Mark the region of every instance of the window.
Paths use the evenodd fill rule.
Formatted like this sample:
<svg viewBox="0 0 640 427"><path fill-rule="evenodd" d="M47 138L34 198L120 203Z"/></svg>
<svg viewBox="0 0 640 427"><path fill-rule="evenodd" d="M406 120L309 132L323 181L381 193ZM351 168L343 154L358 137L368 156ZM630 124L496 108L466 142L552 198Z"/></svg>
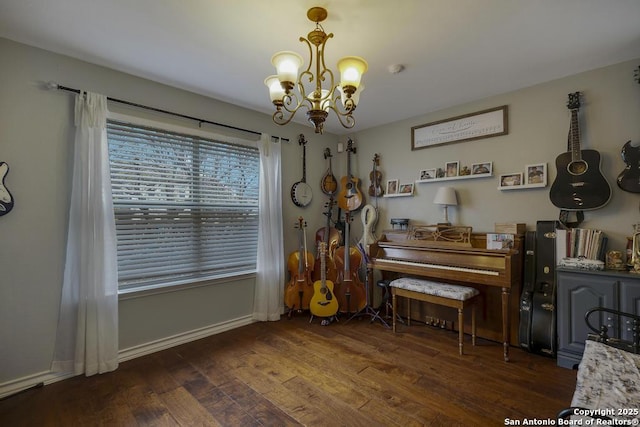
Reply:
<svg viewBox="0 0 640 427"><path fill-rule="evenodd" d="M259 155L256 148L117 121L109 120L107 126L113 198L117 236L119 290L137 289L187 283L239 274L255 272L258 229Z"/></svg>

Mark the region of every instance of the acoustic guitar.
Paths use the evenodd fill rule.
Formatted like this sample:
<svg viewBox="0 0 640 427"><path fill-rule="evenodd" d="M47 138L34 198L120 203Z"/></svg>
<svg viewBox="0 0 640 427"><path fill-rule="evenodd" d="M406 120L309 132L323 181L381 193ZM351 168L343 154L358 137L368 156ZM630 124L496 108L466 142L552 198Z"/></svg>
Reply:
<svg viewBox="0 0 640 427"><path fill-rule="evenodd" d="M338 312L339 306L338 301L334 293L334 283L326 278L326 267L327 245L325 242L321 242L319 247L321 262L321 279L313 283L314 293L311 299L309 307L310 311L314 316L323 317L329 317L333 316Z"/></svg>
<svg viewBox="0 0 640 427"><path fill-rule="evenodd" d="M358 210L362 206L364 197L359 187L360 180L351 174L351 154L356 152L356 150L351 139L349 138L347 148L347 175L341 178L341 189L338 198L338 203L339 207L347 212Z"/></svg>
<svg viewBox="0 0 640 427"><path fill-rule="evenodd" d="M578 118L578 113L580 106L580 92L570 93L567 106L571 112L571 117L569 137L569 151L561 154L556 159L557 176L550 190L550 200L558 208L569 211L578 211L598 209L607 204L611 196L611 189L606 179L600 170L601 157L598 151L590 149L582 150L580 146L580 136Z"/></svg>
<svg viewBox="0 0 640 427"><path fill-rule="evenodd" d="M640 141L633 143L631 141L627 141L624 145L621 152L622 158L626 165L625 169L617 176L617 185L624 191L635 193L640 193ZM635 71L635 80L640 84L640 66Z"/></svg>

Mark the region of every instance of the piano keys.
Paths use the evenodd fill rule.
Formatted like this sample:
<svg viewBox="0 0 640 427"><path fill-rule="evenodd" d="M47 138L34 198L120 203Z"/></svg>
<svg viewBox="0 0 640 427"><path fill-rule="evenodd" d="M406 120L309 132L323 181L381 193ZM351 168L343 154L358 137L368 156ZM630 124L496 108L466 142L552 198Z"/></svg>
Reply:
<svg viewBox="0 0 640 427"><path fill-rule="evenodd" d="M386 230L378 241L369 247L370 259L368 266L369 271L379 270L386 279L401 276L419 276L445 282L476 287L483 295L484 310L478 321L478 336L503 343L505 361L508 361L509 345L518 341L516 328L511 328L512 319L518 319L520 290L522 280L523 244L523 236L517 236L513 249L486 249L486 235L478 233L471 233L467 242L443 242L427 238L422 238L412 231ZM439 310L435 307L429 310Z"/></svg>

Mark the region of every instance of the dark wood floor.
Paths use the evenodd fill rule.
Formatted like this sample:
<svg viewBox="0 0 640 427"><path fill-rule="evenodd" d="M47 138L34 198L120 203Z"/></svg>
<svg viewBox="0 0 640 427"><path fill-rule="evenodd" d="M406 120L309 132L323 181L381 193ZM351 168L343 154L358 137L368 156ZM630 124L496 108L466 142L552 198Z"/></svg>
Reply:
<svg viewBox="0 0 640 427"><path fill-rule="evenodd" d="M464 356L458 356L457 334L415 322L410 328L402 325L395 335L378 322L370 323L367 317L320 326L318 318L310 325L305 314L289 320L254 324L123 363L116 372L90 377L78 377L26 392L0 401L0 426L91 426L96 425L135 426L139 425L270 426L304 425L317 426L503 426L507 418L513 420L554 418L558 410L569 405L575 384L576 372L556 367L555 360L511 348L511 362L503 362L501 344L480 340L475 348L470 345L468 336Z"/></svg>

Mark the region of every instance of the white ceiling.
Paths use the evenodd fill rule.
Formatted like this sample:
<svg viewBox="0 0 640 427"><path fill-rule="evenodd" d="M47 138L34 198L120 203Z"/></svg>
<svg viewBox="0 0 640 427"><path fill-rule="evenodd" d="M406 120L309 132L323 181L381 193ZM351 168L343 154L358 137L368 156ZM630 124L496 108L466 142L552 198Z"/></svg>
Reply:
<svg viewBox="0 0 640 427"><path fill-rule="evenodd" d="M325 31L335 33L326 48L327 65L334 70L338 58L349 55L362 56L369 62L369 72L363 77L366 87L356 112L356 131L529 86L584 71L640 57L640 0L118 0L1 0L0 5L0 36L70 56L266 113L273 112L263 80L274 71L269 58L278 50L293 50L308 58L307 48L297 40L314 28L305 13L312 5L328 8L329 16L323 24ZM350 133L331 116L324 129L337 134ZM405 70L397 75L387 71L391 64L404 64ZM304 122L304 113L296 118Z"/></svg>

